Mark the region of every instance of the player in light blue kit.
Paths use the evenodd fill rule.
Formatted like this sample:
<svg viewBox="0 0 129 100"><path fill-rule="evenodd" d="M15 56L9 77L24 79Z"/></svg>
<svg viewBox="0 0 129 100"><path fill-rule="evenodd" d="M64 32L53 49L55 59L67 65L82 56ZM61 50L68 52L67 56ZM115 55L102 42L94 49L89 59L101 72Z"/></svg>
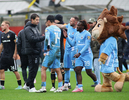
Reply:
<svg viewBox="0 0 129 100"><path fill-rule="evenodd" d="M68 85L70 78L70 68L74 68L75 66L74 67L75 60L74 55L75 55L77 51L76 46L71 47L67 41L66 39L65 49L64 57L64 61L65 75L64 80L65 78L64 82L65 80L64 84L63 91L67 91L68 89ZM77 17L73 17L70 19L70 23L66 25L61 25L57 24L58 27L63 29L67 29L68 37L69 35L70 40L73 40L74 36L77 32L77 31L76 27L77 29L77 24L79 20L79 18Z"/></svg>
<svg viewBox="0 0 129 100"><path fill-rule="evenodd" d="M44 59L42 65L41 73L42 85L41 83L42 88L37 92L46 92L46 72L47 68L48 68L53 64L54 64L53 66L53 70L54 68L56 72L58 77L58 89L54 92L62 92L62 75L60 69L60 41L61 31L58 27L54 25L54 17L53 15L49 15L47 18L47 22L45 23L47 23L49 27L46 28L45 33L45 38L44 49L46 50L47 47L47 52Z"/></svg>
<svg viewBox="0 0 129 100"><path fill-rule="evenodd" d="M97 79L94 73L92 73L92 64L93 56L90 46L91 38L91 34L86 30L87 28L87 24L85 20L81 20L77 25L77 31L78 31L74 37L73 41L72 42L66 32L64 32L64 36L68 37L66 38L68 42L71 46L75 46L76 44L78 53L73 56L76 58L75 63L75 71L77 76L78 88L78 89L71 91L74 92L83 92L82 77L81 72L83 67L85 67L86 71L87 74L93 79L95 84L99 84L98 83Z"/></svg>

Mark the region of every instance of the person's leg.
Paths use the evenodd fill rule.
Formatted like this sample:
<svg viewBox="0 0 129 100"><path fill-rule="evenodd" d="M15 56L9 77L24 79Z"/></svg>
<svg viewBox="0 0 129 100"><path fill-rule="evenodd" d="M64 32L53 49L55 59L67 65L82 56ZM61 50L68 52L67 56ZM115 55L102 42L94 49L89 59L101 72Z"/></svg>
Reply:
<svg viewBox="0 0 129 100"><path fill-rule="evenodd" d="M126 59L123 58L123 64L126 69L127 71L128 69Z"/></svg>
<svg viewBox="0 0 129 100"><path fill-rule="evenodd" d="M87 75L91 77L95 84L97 85L98 83L96 76L92 71L92 69L86 69L86 71Z"/></svg>
<svg viewBox="0 0 129 100"><path fill-rule="evenodd" d="M22 74L25 84L27 81L27 72L26 68L22 68Z"/></svg>
<svg viewBox="0 0 129 100"><path fill-rule="evenodd" d="M62 79L62 75L60 69L61 68L56 68L55 70L57 74L58 78L58 90L57 88L56 92L62 92L62 85L63 87Z"/></svg>
<svg viewBox="0 0 129 100"><path fill-rule="evenodd" d="M27 81L27 71L28 61L28 57L26 56L22 55L20 56L21 64L22 74L25 84Z"/></svg>
<svg viewBox="0 0 129 100"><path fill-rule="evenodd" d="M37 74L38 69L39 65L39 55L28 55L29 65L29 74L27 82L27 86L31 87L30 88L29 92L31 92L31 89L34 90L33 92L37 91L36 90L34 84L34 80Z"/></svg>
<svg viewBox="0 0 129 100"><path fill-rule="evenodd" d="M22 89L21 80L20 75L18 71L14 71L13 73L15 74L17 80L18 86L16 89Z"/></svg>
<svg viewBox="0 0 129 100"><path fill-rule="evenodd" d="M100 71L98 58L95 58L93 62L94 66L94 72L96 76L99 83L101 83L100 76ZM91 87L95 87L97 85L95 84L93 85L91 85Z"/></svg>
<svg viewBox="0 0 129 100"><path fill-rule="evenodd" d="M123 69L122 71L122 65L123 59L122 55L119 55L118 58L119 64L119 68L122 73Z"/></svg>
<svg viewBox="0 0 129 100"><path fill-rule="evenodd" d="M81 72L83 67L79 66L75 68L76 75L78 84L78 89L71 92L83 92L82 77Z"/></svg>
<svg viewBox="0 0 129 100"><path fill-rule="evenodd" d="M55 91L55 78L56 80L55 74L55 70L53 69L51 69L51 76L52 88L51 87L50 91Z"/></svg>
<svg viewBox="0 0 129 100"><path fill-rule="evenodd" d="M1 69L0 72L0 79L1 85L0 86L0 90L5 89L4 85L5 81L5 73L4 69Z"/></svg>
<svg viewBox="0 0 129 100"><path fill-rule="evenodd" d="M38 91L41 92L46 92L46 77L47 79L46 73L47 67L42 66L41 71L41 79L42 81L41 86L42 88Z"/></svg>

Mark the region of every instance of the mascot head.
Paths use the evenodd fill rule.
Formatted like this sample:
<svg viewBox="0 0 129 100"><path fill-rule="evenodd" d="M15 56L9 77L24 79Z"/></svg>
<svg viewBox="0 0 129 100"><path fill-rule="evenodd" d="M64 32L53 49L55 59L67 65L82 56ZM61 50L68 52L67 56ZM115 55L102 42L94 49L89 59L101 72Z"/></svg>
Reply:
<svg viewBox="0 0 129 100"><path fill-rule="evenodd" d="M127 28L122 25L123 16L121 16L117 17L117 10L113 5L110 10L110 11L106 8L103 10L99 17L98 17L96 26L93 28L92 33L92 37L96 39L97 39L100 44L104 42L105 40L111 36L115 37L116 38L120 37L126 39L126 36L124 32L126 29Z"/></svg>

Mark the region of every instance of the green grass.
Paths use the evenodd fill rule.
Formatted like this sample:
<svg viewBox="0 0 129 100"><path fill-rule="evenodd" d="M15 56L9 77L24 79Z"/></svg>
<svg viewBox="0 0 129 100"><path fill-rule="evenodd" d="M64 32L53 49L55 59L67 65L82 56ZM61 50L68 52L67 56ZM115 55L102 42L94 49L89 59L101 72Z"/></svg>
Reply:
<svg viewBox="0 0 129 100"><path fill-rule="evenodd" d="M49 91L51 87L50 74L50 72L47 72L47 92L45 93L29 93L28 91L24 90L16 90L14 89L18 86L16 80L15 75L11 72L6 72L5 75L6 80L5 83L5 90L0 90L0 100L129 100L129 82L126 82L124 85L122 92L116 92L115 90L112 92L100 93L94 92L94 88L90 86L93 84L94 84L91 78L86 75L85 71L82 72L83 84L83 86L84 92L80 93L74 93L70 92L75 88L75 75L73 71L71 71L71 80L70 78L72 89L68 90L70 91L65 91L61 93L57 93L51 92ZM36 82L37 81L35 85L36 89L40 89L41 87L41 73L39 70L36 78ZM56 89L58 85L58 81L56 81ZM23 77L22 79L22 86L23 84ZM101 75L101 79L102 81L102 77ZM114 83L113 81L113 85L114 87ZM20 74L21 76L21 71Z"/></svg>

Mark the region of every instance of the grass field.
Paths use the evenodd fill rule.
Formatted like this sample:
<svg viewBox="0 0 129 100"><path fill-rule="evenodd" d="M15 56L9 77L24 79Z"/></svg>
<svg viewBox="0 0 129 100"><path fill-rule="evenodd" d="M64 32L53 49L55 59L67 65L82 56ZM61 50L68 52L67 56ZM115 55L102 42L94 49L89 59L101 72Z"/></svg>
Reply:
<svg viewBox="0 0 129 100"><path fill-rule="evenodd" d="M5 75L6 80L5 83L5 90L0 90L0 100L129 100L129 82L126 82L124 85L122 92L117 92L114 90L113 92L101 93L94 92L94 88L93 87L89 87L93 84L94 84L92 80L86 75L85 71L82 72L83 82L83 87L84 91L81 93L74 93L70 92L75 88L75 75L73 71L71 71L71 83L72 89L68 90L70 91L65 91L61 93L57 93L51 92L49 91L51 87L50 74L50 72L47 72L47 92L45 93L29 93L28 91L24 90L15 90L15 89L17 86L17 84L15 76L12 72L6 72ZM39 70L36 78L36 82L37 81L35 85L36 89L40 89L41 87L41 73ZM56 87L57 89L57 84L58 82L56 80ZM102 77L101 75L101 79L102 81ZM22 80L22 84L23 86L23 82ZM114 87L114 83L113 81L113 85ZM21 76L21 71L20 74ZM23 78L22 79L23 81Z"/></svg>

